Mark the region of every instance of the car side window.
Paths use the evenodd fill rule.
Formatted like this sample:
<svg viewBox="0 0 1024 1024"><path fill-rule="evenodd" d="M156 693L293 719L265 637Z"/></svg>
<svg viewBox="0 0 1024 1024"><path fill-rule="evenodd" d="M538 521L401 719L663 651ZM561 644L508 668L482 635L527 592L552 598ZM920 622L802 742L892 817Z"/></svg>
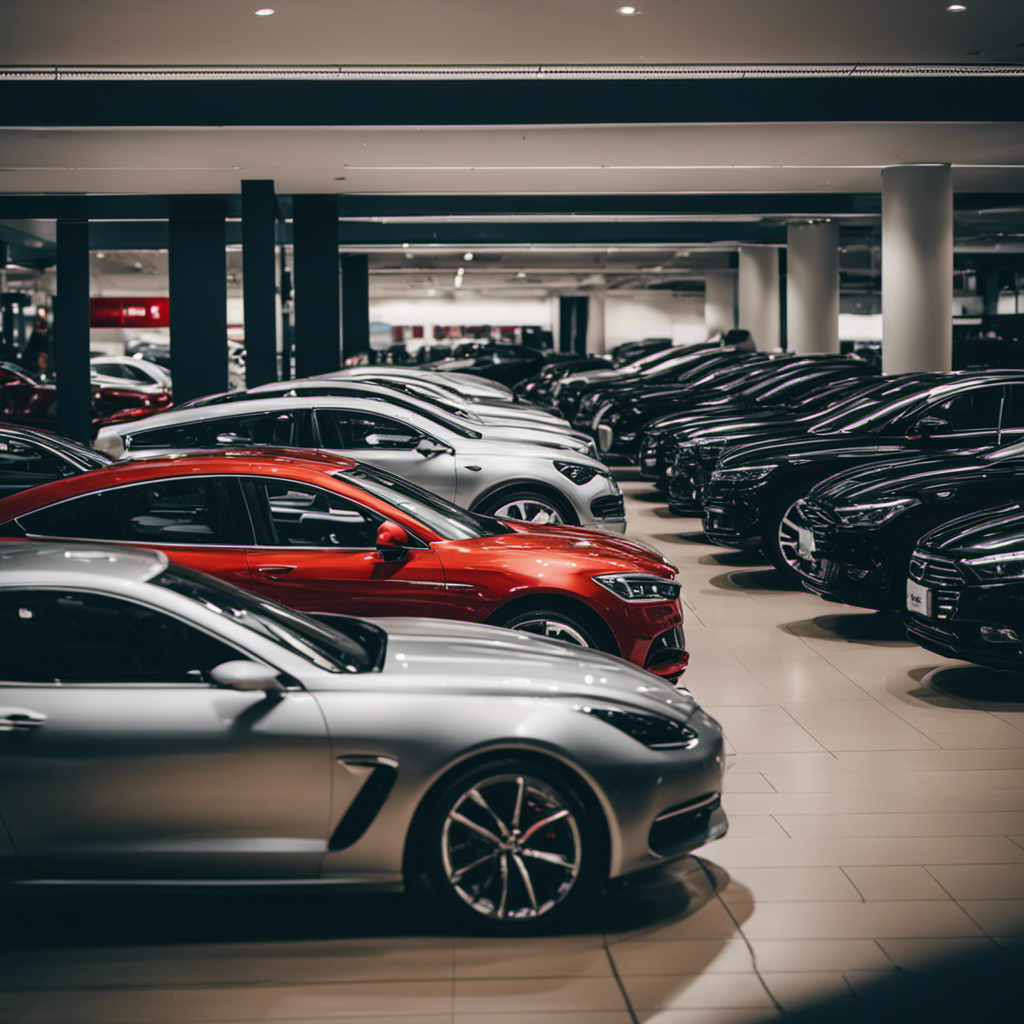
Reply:
<svg viewBox="0 0 1024 1024"><path fill-rule="evenodd" d="M296 424L296 415L288 411L271 411L269 412L253 413L207 421L207 425L212 441L219 445L243 444L286 447L296 444L295 432Z"/></svg>
<svg viewBox="0 0 1024 1024"><path fill-rule="evenodd" d="M943 420L950 424L948 433L956 434L961 433L975 434L982 433L995 433L998 426L1003 393L1002 384L973 390L959 394L929 408L925 415Z"/></svg>
<svg viewBox="0 0 1024 1024"><path fill-rule="evenodd" d="M372 451L377 450L412 450L423 436L421 432L409 425L379 415L349 410L321 409L316 412L322 447L331 449Z"/></svg>
<svg viewBox="0 0 1024 1024"><path fill-rule="evenodd" d="M18 517L17 523L29 536L72 538L95 540L123 540L117 508L111 491L101 491L69 499Z"/></svg>
<svg viewBox="0 0 1024 1024"><path fill-rule="evenodd" d="M115 500L122 526L118 540L155 544L228 545L239 543L237 521L238 517L221 479L192 476L178 479L152 481L119 488L110 492Z"/></svg>
<svg viewBox="0 0 1024 1024"><path fill-rule="evenodd" d="M339 495L311 486L288 481L254 480L249 493L256 506L254 518L262 523L266 536L263 546L284 547L294 546L351 549L375 548L377 528L384 521L382 516Z"/></svg>
<svg viewBox="0 0 1024 1024"><path fill-rule="evenodd" d="M205 424L201 422L187 424L182 424L145 430L135 431L126 437L126 447L130 447L132 451L152 449L178 448L187 449L206 447L208 443Z"/></svg>
<svg viewBox="0 0 1024 1024"><path fill-rule="evenodd" d="M0 497L19 492L35 485L71 475L76 471L61 457L40 446L16 440L0 438Z"/></svg>
<svg viewBox="0 0 1024 1024"><path fill-rule="evenodd" d="M34 590L0 592L0 632L6 640L0 647L0 681L53 684L154 683L181 683L209 681L209 671L225 661L246 659L250 656L210 635L156 609L108 595L62 589Z"/></svg>
<svg viewBox="0 0 1024 1024"><path fill-rule="evenodd" d="M1024 438L1024 385L1018 384L1011 384L1006 389L1006 400L1004 404L1001 426L1003 443L1011 443Z"/></svg>

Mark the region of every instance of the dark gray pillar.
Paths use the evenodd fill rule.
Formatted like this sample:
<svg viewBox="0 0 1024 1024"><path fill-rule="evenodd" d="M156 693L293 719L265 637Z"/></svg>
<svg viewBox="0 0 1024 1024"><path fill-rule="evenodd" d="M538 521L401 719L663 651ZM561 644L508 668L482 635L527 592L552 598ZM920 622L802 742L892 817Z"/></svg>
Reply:
<svg viewBox="0 0 1024 1024"><path fill-rule="evenodd" d="M88 221L57 221L57 291L55 305L54 369L57 373L57 431L65 436L89 445L92 437L92 397L90 377L89 238Z"/></svg>
<svg viewBox="0 0 1024 1024"><path fill-rule="evenodd" d="M277 326L276 319L275 230L277 215L277 203L272 180L243 180L242 185L243 294L246 356L246 384L248 388L277 380Z"/></svg>
<svg viewBox="0 0 1024 1024"><path fill-rule="evenodd" d="M225 249L225 218L221 215L174 215L169 220L168 264L170 305L171 366L175 403L226 390L228 386L227 346L227 295Z"/></svg>
<svg viewBox="0 0 1024 1024"><path fill-rule="evenodd" d="M589 311L589 300L587 296L561 296L559 300L559 351L566 353L585 354Z"/></svg>
<svg viewBox="0 0 1024 1024"><path fill-rule="evenodd" d="M368 255L348 254L341 257L342 319L342 353L344 359L370 351Z"/></svg>
<svg viewBox="0 0 1024 1024"><path fill-rule="evenodd" d="M341 368L337 198L329 195L296 195L293 199L294 298L295 353L296 375L300 378L329 372Z"/></svg>

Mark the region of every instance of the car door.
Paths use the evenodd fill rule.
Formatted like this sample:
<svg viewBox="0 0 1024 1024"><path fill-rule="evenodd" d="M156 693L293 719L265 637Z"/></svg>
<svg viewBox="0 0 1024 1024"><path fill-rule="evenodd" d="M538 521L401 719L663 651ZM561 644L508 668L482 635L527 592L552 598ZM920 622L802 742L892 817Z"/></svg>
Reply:
<svg viewBox="0 0 1024 1024"><path fill-rule="evenodd" d="M412 424L378 413L359 409L322 408L315 410L316 442L319 446L390 471L450 500L455 501L457 485L456 460L451 449Z"/></svg>
<svg viewBox="0 0 1024 1024"><path fill-rule="evenodd" d="M410 545L398 558L386 560L376 546L376 531L384 520L381 515L341 495L313 485L277 479L248 478L242 484L260 542L246 551L251 577L251 586L254 591L300 611L368 616L419 615L445 618L448 612L444 572L438 555L418 538L410 537Z"/></svg>
<svg viewBox="0 0 1024 1024"><path fill-rule="evenodd" d="M314 698L298 687L271 694L216 688L208 682L210 670L223 662L253 657L209 633L148 604L104 593L56 588L0 591L0 812L27 872L33 877L114 879L315 877L326 849L332 765L324 719Z"/></svg>
<svg viewBox="0 0 1024 1024"><path fill-rule="evenodd" d="M1005 386L1000 383L993 383L963 391L933 404L914 418L907 431L909 437L919 437L926 448L972 449L996 445L1003 410ZM920 429L923 422L933 421L930 432Z"/></svg>
<svg viewBox="0 0 1024 1024"><path fill-rule="evenodd" d="M244 546L252 541L251 528L237 481L232 477L196 476L156 479L76 497L19 517L17 521L29 538L55 538L110 541L160 549L174 562L209 573L236 585L249 586L249 570Z"/></svg>
<svg viewBox="0 0 1024 1024"><path fill-rule="evenodd" d="M1006 394L1000 426L999 445L1004 446L1024 440L1024 384L1011 384L1006 387Z"/></svg>

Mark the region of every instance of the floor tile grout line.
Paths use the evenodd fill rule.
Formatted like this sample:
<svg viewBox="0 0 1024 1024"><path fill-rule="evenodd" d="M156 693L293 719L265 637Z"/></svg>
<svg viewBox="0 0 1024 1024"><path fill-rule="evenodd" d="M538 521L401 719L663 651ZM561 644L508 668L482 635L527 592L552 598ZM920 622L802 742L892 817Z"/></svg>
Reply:
<svg viewBox="0 0 1024 1024"><path fill-rule="evenodd" d="M838 761L837 753L831 750L827 747L819 740L793 715L788 710L785 704L779 704L778 707L802 730L821 748L821 751L829 754ZM813 753L818 751L810 751Z"/></svg>
<svg viewBox="0 0 1024 1024"><path fill-rule="evenodd" d="M847 871L843 865L837 865L842 874L846 877L857 892L860 897L861 902L866 904L868 901L859 887Z"/></svg>
<svg viewBox="0 0 1024 1024"><path fill-rule="evenodd" d="M618 987L627 1011L633 1024L640 1024L637 1014L614 959L608 940L607 932L602 934L603 947L613 976Z"/></svg>
<svg viewBox="0 0 1024 1024"><path fill-rule="evenodd" d="M767 815L774 821L783 832L787 838L793 838L774 814Z"/></svg>

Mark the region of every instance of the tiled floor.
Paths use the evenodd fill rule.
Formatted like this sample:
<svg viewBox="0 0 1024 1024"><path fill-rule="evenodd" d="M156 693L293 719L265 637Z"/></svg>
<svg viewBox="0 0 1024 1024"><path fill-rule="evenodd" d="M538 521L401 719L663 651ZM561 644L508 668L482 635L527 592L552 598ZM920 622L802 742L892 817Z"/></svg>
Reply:
<svg viewBox="0 0 1024 1024"><path fill-rule="evenodd" d="M653 542L680 565L692 662L686 684L725 727L729 748L726 802L732 833L662 879L612 895L596 916L598 926L570 936L526 941L481 940L439 930L430 910L402 897L230 894L216 900L187 893L168 896L41 896L5 907L0 954L0 1024L152 1024L269 1021L424 1024L721 1024L765 1020L819 997L856 994L897 969L915 970L957 950L996 949L1024 927L1024 702L1024 683L932 656L907 642L877 618L788 589L753 557L708 546L696 521L671 518L646 485L624 473L632 535Z"/></svg>

